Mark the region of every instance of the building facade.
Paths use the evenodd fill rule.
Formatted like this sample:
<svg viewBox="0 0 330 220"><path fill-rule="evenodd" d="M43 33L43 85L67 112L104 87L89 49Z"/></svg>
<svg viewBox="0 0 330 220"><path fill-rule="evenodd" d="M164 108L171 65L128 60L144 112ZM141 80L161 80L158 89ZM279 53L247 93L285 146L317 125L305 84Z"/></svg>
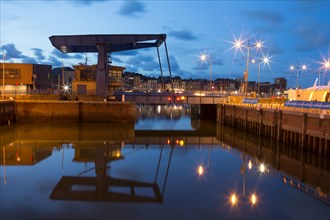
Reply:
<svg viewBox="0 0 330 220"><path fill-rule="evenodd" d="M51 88L59 90L64 85L68 85L71 89L72 87L72 83L75 79L75 72L73 68L69 67L57 67L59 68L55 68L52 70L51 83Z"/></svg>
<svg viewBox="0 0 330 220"><path fill-rule="evenodd" d="M29 94L35 91L46 90L51 90L51 81L52 65L33 64L13 63L0 63L1 67L0 72L0 76L1 84L0 88L1 94L4 90L5 94Z"/></svg>
<svg viewBox="0 0 330 220"><path fill-rule="evenodd" d="M75 74L75 78L73 82L72 83L72 93L74 94L89 95L95 95L96 93L96 65L87 66L85 65L75 65L74 68ZM109 95L113 94L114 91L123 86L123 80L122 76L123 72L125 69L124 67L114 66L109 66L108 79L107 94Z"/></svg>

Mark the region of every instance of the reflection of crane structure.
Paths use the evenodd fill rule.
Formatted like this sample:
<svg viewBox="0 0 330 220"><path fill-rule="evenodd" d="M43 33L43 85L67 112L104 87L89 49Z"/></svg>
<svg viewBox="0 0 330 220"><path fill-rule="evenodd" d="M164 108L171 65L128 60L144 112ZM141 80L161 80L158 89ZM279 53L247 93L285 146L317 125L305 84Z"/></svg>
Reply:
<svg viewBox="0 0 330 220"><path fill-rule="evenodd" d="M96 177L67 176L63 176L54 189L50 196L51 199L60 200L98 201L125 202L151 202L162 203L171 157L169 159L164 183L162 193L160 190L157 183L157 179L162 155L162 151L161 151L158 162L155 178L153 182L145 182L118 178L114 178L107 174L108 168L107 164L115 161L125 159L125 158L121 153L121 147L119 144L110 146L102 147L99 146L95 147L77 147L75 150L75 156L74 161L83 162L87 162L95 161L95 169ZM89 169L80 173L80 175L89 171L93 169ZM152 195L150 195L150 191L152 191Z"/></svg>
<svg viewBox="0 0 330 220"><path fill-rule="evenodd" d="M329 203L330 181L329 183L330 174L328 164L329 158L316 155L308 159L309 155L305 155L302 148L282 145L278 142L264 141L258 136L245 134L229 127L221 126L205 128L204 123L199 123L199 129L188 131L168 131L134 130L134 126L114 124L84 124L80 123L76 125L70 124L51 125L47 126L32 124L27 125L19 124L5 132L0 133L2 149L2 154L7 156L1 158L4 165L10 165L9 158L18 155L21 162L29 159L32 151L38 150L41 154L37 157L41 159L52 153L51 149L64 143L71 143L75 150L74 161L81 163L94 162L96 167L82 172L76 176L63 177L54 190L51 198L58 199L79 199L100 201L151 202L161 202L163 197L173 149L182 147L187 148L198 146L215 148L218 146L235 153L240 157L244 156L244 167L242 166L243 175L252 165L265 173L276 174L285 183L302 191L315 198ZM163 147L170 147L171 151L166 171L166 175L162 191L157 184L159 167L162 157L162 151L160 154L155 179L149 182L142 182L134 180L113 178L108 173L110 163L120 160L127 161L127 157L122 155L121 148L125 143L126 150L129 145L150 148L154 147L163 151ZM140 196L137 192L142 188L151 189L153 193L153 197ZM79 175L95 170L96 177L83 177ZM118 188L126 190L127 194L111 191ZM265 165L261 167L261 161L265 161ZM19 147L16 155L15 146Z"/></svg>

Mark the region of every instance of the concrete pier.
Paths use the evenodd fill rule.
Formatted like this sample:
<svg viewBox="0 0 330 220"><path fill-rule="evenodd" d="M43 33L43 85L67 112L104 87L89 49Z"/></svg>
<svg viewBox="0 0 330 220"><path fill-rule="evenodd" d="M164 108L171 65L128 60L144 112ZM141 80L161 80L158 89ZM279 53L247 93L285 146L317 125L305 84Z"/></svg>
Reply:
<svg viewBox="0 0 330 220"><path fill-rule="evenodd" d="M217 119L219 123L266 137L268 137L284 143L296 145L313 152L321 153L326 155L328 152L328 147L330 143L330 116L325 114L308 113L297 111L293 111L282 109L263 109L251 106L244 106L225 104L219 104L217 111Z"/></svg>
<svg viewBox="0 0 330 220"><path fill-rule="evenodd" d="M1 124L7 124L9 120L20 122L45 121L79 121L108 122L135 122L135 103L108 102L94 101L53 101L49 100L45 101L39 100L17 100L15 101L4 101L0 102L0 116Z"/></svg>
<svg viewBox="0 0 330 220"><path fill-rule="evenodd" d="M15 102L13 101L8 101L0 100L0 125L4 125L9 124L15 122Z"/></svg>

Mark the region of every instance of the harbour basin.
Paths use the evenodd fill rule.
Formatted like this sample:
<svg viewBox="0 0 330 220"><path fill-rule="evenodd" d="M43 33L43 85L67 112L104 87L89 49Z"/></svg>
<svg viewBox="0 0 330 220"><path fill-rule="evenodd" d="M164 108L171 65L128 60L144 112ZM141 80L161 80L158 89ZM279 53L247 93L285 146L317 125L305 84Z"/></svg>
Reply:
<svg viewBox="0 0 330 220"><path fill-rule="evenodd" d="M330 174L329 155L320 155L303 151L299 146L286 146L277 142L227 127L221 125L216 122L191 119L189 106L137 106L136 123L75 123L69 122L55 123L20 123L0 127L1 159L0 218L4 219L330 219Z"/></svg>

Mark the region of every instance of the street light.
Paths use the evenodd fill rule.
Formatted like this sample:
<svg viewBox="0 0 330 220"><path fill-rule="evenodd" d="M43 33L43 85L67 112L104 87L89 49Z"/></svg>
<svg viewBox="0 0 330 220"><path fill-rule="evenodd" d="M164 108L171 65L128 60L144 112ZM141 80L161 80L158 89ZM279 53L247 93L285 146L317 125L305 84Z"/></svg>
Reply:
<svg viewBox="0 0 330 220"><path fill-rule="evenodd" d="M326 76L327 70L330 69L330 59L326 60L323 61L325 62L321 63L322 65L321 69L324 69L324 74L326 78Z"/></svg>
<svg viewBox="0 0 330 220"><path fill-rule="evenodd" d="M260 95L260 65L261 63L268 64L269 64L270 60L270 58L266 56L266 57L264 56L263 58L259 58L256 60L254 59L250 62L254 63L258 63L258 90L257 92L259 98Z"/></svg>
<svg viewBox="0 0 330 220"><path fill-rule="evenodd" d="M246 47L247 49L246 64L246 68L244 73L245 85L245 90L246 96L247 98L248 86L248 77L249 71L250 53L250 48L256 48L257 50L262 48L263 46L263 42L259 41L256 42L252 45L250 45L250 41L248 39L247 42L248 42ZM237 40L235 40L234 45L235 48L238 49L243 50L240 48L244 47L243 43L245 42L239 39Z"/></svg>
<svg viewBox="0 0 330 220"><path fill-rule="evenodd" d="M291 72L292 71L296 70L296 88L298 88L298 76L299 68L298 68L293 65L291 65L290 68ZM306 66L305 64L301 66L300 69L304 71L307 70L307 64Z"/></svg>
<svg viewBox="0 0 330 220"><path fill-rule="evenodd" d="M2 92L3 100L5 98L4 96L5 94L5 90L4 83L5 79L4 81L5 73L5 59L6 55L7 54L3 53L3 70L2 79L3 77L2 82Z"/></svg>
<svg viewBox="0 0 330 220"><path fill-rule="evenodd" d="M208 54L203 53L200 55L200 59L199 57L200 61L201 61L206 63L207 61L208 59L210 63L210 91L212 91L212 54L210 54L209 59L207 55Z"/></svg>

